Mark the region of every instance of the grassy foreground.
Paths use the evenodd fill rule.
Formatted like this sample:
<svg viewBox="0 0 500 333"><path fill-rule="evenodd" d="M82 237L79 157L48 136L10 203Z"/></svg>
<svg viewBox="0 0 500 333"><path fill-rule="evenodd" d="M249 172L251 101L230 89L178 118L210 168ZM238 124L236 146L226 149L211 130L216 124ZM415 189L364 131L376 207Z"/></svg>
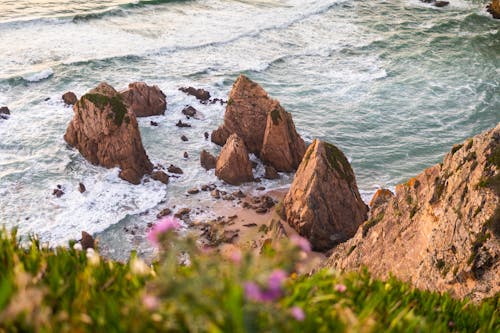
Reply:
<svg viewBox="0 0 500 333"><path fill-rule="evenodd" d="M179 240L172 227L167 226L152 233L151 238L160 248L160 260L152 268L133 256L127 265L103 259L95 252L75 249L72 243L69 248L47 249L34 238L28 246L21 247L15 232L0 231L0 332L155 332L162 331L185 332L440 332L500 332L500 301L498 296L478 304L454 300L448 296L417 290L394 279L386 281L373 280L366 272L344 274L323 270L309 277L297 276L293 271L307 247L300 239L263 249L261 256L235 250L223 257L213 251L197 249L192 238Z"/></svg>

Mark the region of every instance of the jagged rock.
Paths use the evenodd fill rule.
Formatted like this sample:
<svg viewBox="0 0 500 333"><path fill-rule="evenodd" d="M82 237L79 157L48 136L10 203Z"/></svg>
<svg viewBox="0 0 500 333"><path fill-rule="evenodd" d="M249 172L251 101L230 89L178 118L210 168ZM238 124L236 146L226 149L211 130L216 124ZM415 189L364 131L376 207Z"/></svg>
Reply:
<svg viewBox="0 0 500 333"><path fill-rule="evenodd" d="M488 6L487 4L487 11L496 19L500 19L500 0L491 0L491 2Z"/></svg>
<svg viewBox="0 0 500 333"><path fill-rule="evenodd" d="M84 184L83 183L79 183L79 192L82 193L86 192L86 188Z"/></svg>
<svg viewBox="0 0 500 333"><path fill-rule="evenodd" d="M67 129L64 138L69 145L78 149L83 156L93 164L100 165L108 168L121 167L120 177L134 184L139 184L143 175L151 173L153 167L143 147L135 114L128 109L121 96L114 88L105 83L100 83L98 87L81 97L79 101L73 106L74 116Z"/></svg>
<svg viewBox="0 0 500 333"><path fill-rule="evenodd" d="M279 179L280 177L278 173L274 167L270 166L265 166L265 173L264 178L267 179L273 180L275 179Z"/></svg>
<svg viewBox="0 0 500 333"><path fill-rule="evenodd" d="M93 237L88 233L84 231L82 231L82 238L80 242L81 245L83 250L90 248L94 249L95 247L95 241Z"/></svg>
<svg viewBox="0 0 500 333"><path fill-rule="evenodd" d="M262 161L274 167L277 171L288 172L295 171L300 163L305 152L306 146L303 140L296 131L291 114L287 112L277 103L272 111L268 113L262 149L260 153L260 157Z"/></svg>
<svg viewBox="0 0 500 333"><path fill-rule="evenodd" d="M250 161L248 156L248 152L245 144L242 139L235 134L232 134L225 144L217 161L215 175L230 184L235 185L239 185L245 182L253 181L253 175Z"/></svg>
<svg viewBox="0 0 500 333"><path fill-rule="evenodd" d="M128 89L121 92L120 93L124 101L126 101L132 111L135 113L136 117L145 117L164 114L167 106L166 96L157 85L149 86L143 82L135 82L129 84Z"/></svg>
<svg viewBox="0 0 500 333"><path fill-rule="evenodd" d="M177 128L178 127L183 128L187 128L191 127L191 125L187 123L185 123L180 120L176 123Z"/></svg>
<svg viewBox="0 0 500 333"><path fill-rule="evenodd" d="M4 106L2 107L0 107L0 119L7 119L9 117L10 113L10 111L8 107Z"/></svg>
<svg viewBox="0 0 500 333"><path fill-rule="evenodd" d="M374 209L388 202L394 195L390 190L386 189L378 189L372 198L369 204L370 208Z"/></svg>
<svg viewBox="0 0 500 333"><path fill-rule="evenodd" d="M209 92L203 89L198 89L191 87L180 87L179 90L189 95L193 96L199 100L200 101L207 101L209 100L211 96Z"/></svg>
<svg viewBox="0 0 500 333"><path fill-rule="evenodd" d="M154 121L150 121L150 125L156 127L159 125L158 123Z"/></svg>
<svg viewBox="0 0 500 333"><path fill-rule="evenodd" d="M164 209L157 214L157 218L162 218L162 217L170 215L172 213L171 209L167 208Z"/></svg>
<svg viewBox="0 0 500 333"><path fill-rule="evenodd" d="M77 101L78 100L76 95L72 92L67 92L61 96L65 104L68 105L74 105Z"/></svg>
<svg viewBox="0 0 500 333"><path fill-rule="evenodd" d="M187 159L189 158L189 154L186 152L184 152L183 155L184 158Z"/></svg>
<svg viewBox="0 0 500 333"><path fill-rule="evenodd" d="M192 106L186 106L181 112L189 118L191 117L197 119L198 119L202 118L202 114Z"/></svg>
<svg viewBox="0 0 500 333"><path fill-rule="evenodd" d="M204 132L204 136L206 140L209 138L209 133L208 132Z"/></svg>
<svg viewBox="0 0 500 333"><path fill-rule="evenodd" d="M157 181L159 181L166 185L169 183L169 177L165 172L161 171L155 171L151 173L151 178Z"/></svg>
<svg viewBox="0 0 500 333"><path fill-rule="evenodd" d="M308 149L300 165L290 189L283 202L287 222L302 236L307 238L315 250L325 251L346 240L353 236L361 223L366 220L368 208L364 203L358 191L354 173L344 154L334 145L319 140L315 140Z"/></svg>
<svg viewBox="0 0 500 333"><path fill-rule="evenodd" d="M54 189L52 194L58 198L59 198L65 194L65 193L59 185L58 188Z"/></svg>
<svg viewBox="0 0 500 333"><path fill-rule="evenodd" d="M167 167L168 172L176 174L183 174L183 170L180 168L171 164L168 168Z"/></svg>
<svg viewBox="0 0 500 333"><path fill-rule="evenodd" d="M187 142L188 140L188 139L184 134L183 136L182 134L181 139L183 142Z"/></svg>
<svg viewBox="0 0 500 333"><path fill-rule="evenodd" d="M207 171L215 168L216 166L217 161L216 157L211 154L205 150L202 150L201 154L200 152L200 163L203 168L207 170Z"/></svg>
<svg viewBox="0 0 500 333"><path fill-rule="evenodd" d="M327 266L345 270L356 270L365 265L375 277L384 278L391 274L402 280L412 283L415 287L440 292L449 292L457 298L469 297L476 300L492 296L500 291L500 203L500 124L497 127L455 146L445 157L442 163L429 168L406 183L396 186L395 196L371 211L369 220L365 222L352 239L334 249L332 256L328 259Z"/></svg>
<svg viewBox="0 0 500 333"><path fill-rule="evenodd" d="M243 75L240 75L235 82L229 95L228 101L225 112L223 125L212 133L212 141L217 144L224 145L227 139L231 134L235 133L242 138L250 152L259 154L262 148L267 119L267 114L271 112L279 103L269 97L263 88Z"/></svg>

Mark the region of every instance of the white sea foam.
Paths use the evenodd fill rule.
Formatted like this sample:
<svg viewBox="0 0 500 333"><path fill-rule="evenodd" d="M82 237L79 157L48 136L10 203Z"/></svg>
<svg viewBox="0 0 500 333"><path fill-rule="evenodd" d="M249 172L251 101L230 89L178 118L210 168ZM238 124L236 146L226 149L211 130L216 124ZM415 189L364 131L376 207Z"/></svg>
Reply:
<svg viewBox="0 0 500 333"><path fill-rule="evenodd" d="M53 69L52 68L48 68L37 72L29 73L28 73L22 76L24 80L25 80L29 82L36 82L44 80L51 77L54 73Z"/></svg>

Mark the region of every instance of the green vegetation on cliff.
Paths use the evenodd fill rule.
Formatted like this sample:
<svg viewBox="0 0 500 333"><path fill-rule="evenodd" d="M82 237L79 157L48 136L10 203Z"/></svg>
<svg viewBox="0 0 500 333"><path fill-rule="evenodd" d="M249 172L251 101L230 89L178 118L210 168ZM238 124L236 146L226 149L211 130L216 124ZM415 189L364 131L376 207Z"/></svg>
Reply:
<svg viewBox="0 0 500 333"><path fill-rule="evenodd" d="M471 331L496 332L500 330L498 297L476 304L454 300L449 296L417 290L394 279L386 281L373 280L366 272L344 274L323 270L308 277L293 273L300 262L300 243L283 243L274 248L266 247L259 256L235 250L223 257L210 250L198 250L193 239L179 240L173 230L155 234L160 244L160 261L151 267L133 255L128 264L118 263L101 258L97 252L74 249L73 243L69 248L48 249L34 238L27 244L20 245L15 232L0 231L0 332L153 332L164 331L187 332L404 332L412 331L427 332Z"/></svg>

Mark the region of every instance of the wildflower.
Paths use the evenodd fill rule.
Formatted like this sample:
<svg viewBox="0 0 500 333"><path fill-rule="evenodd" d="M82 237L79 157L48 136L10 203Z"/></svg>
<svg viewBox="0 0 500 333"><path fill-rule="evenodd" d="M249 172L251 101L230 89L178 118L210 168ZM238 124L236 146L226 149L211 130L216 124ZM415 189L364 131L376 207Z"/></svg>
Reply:
<svg viewBox="0 0 500 333"><path fill-rule="evenodd" d="M253 301L262 301L262 293L259 286L256 283L252 282L246 282L244 285L244 290L246 298Z"/></svg>
<svg viewBox="0 0 500 333"><path fill-rule="evenodd" d="M279 269L275 269L270 275L268 279L268 288L271 290L281 290L281 287L287 277L287 273L283 270Z"/></svg>
<svg viewBox="0 0 500 333"><path fill-rule="evenodd" d="M150 310L154 310L158 308L160 304L158 303L160 303L158 298L154 296L146 294L142 298L143 305L144 305L146 309Z"/></svg>
<svg viewBox="0 0 500 333"><path fill-rule="evenodd" d="M99 256L92 248L88 248L86 252L86 256L89 264L93 266L95 266L99 265L100 261L100 257Z"/></svg>
<svg viewBox="0 0 500 333"><path fill-rule="evenodd" d="M344 293L347 289L347 287L343 284L336 284L334 288L337 292L342 293Z"/></svg>
<svg viewBox="0 0 500 333"><path fill-rule="evenodd" d="M253 282L249 282L245 283L244 287L245 293L246 298L253 301L266 302L272 302L278 299L283 296L282 286L287 277L287 273L280 269L275 269L270 275L267 282L267 287L263 289Z"/></svg>
<svg viewBox="0 0 500 333"><path fill-rule="evenodd" d="M236 248L234 248L229 254L229 258L233 263L237 264L241 262L242 257L242 253L240 249Z"/></svg>
<svg viewBox="0 0 500 333"><path fill-rule="evenodd" d="M147 239L152 243L156 245L158 245L159 241L159 237L163 234L166 233L171 230L175 230L179 228L180 226L179 222L174 218L170 217L166 217L161 220L156 224L153 227L148 234Z"/></svg>
<svg viewBox="0 0 500 333"><path fill-rule="evenodd" d="M143 260L142 260L138 258L135 258L130 261L130 268L132 273L139 275L146 275L150 273L150 269Z"/></svg>
<svg viewBox="0 0 500 333"><path fill-rule="evenodd" d="M73 245L73 249L76 251L82 251L82 245L80 243L76 243Z"/></svg>
<svg viewBox="0 0 500 333"><path fill-rule="evenodd" d="M291 243L301 249L303 251L307 253L311 252L311 245L309 241L305 238L298 235L292 235L290 238Z"/></svg>
<svg viewBox="0 0 500 333"><path fill-rule="evenodd" d="M303 321L305 318L305 314L301 307L295 306L290 309L290 314L291 312L292 317L298 321Z"/></svg>

